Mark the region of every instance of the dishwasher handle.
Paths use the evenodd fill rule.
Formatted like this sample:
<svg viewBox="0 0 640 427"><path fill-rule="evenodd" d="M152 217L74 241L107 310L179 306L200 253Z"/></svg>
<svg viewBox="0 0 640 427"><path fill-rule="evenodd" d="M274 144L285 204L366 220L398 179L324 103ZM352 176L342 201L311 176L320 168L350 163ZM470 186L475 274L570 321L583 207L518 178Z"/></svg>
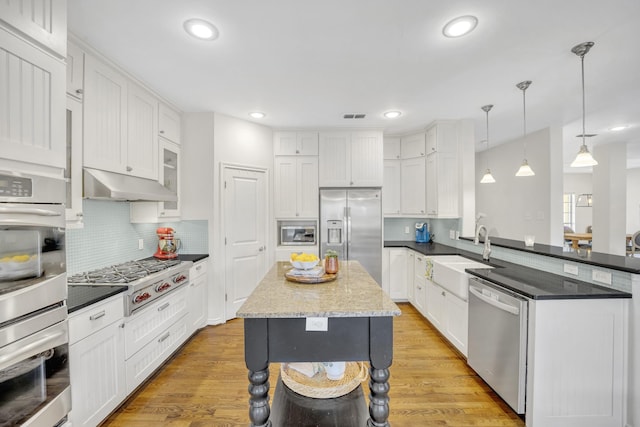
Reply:
<svg viewBox="0 0 640 427"><path fill-rule="evenodd" d="M483 294L481 289L470 285L469 290L470 292L477 297L482 301L495 307L501 310L512 314L517 316L521 313L519 307L515 307L505 303L499 301L489 297Z"/></svg>

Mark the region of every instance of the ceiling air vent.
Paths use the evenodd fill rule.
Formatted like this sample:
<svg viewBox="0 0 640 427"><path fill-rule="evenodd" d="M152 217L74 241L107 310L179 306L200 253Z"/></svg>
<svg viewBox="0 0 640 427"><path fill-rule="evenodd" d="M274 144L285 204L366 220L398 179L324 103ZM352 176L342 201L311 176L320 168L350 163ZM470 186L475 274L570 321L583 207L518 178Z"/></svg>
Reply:
<svg viewBox="0 0 640 427"><path fill-rule="evenodd" d="M364 119L366 116L366 114L362 113L347 113L349 114L344 114L343 117L345 119Z"/></svg>

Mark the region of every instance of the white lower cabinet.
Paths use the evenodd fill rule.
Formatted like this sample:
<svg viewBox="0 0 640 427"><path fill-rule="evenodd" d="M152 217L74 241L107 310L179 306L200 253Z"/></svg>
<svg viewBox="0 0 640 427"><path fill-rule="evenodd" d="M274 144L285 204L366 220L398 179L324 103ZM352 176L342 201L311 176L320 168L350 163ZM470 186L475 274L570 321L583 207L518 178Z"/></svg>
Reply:
<svg viewBox="0 0 640 427"><path fill-rule="evenodd" d="M413 281L414 289L414 306L424 315L426 315L426 305L427 301L426 284L426 279L425 275L426 271L426 258L424 255L416 253L414 257L414 277Z"/></svg>
<svg viewBox="0 0 640 427"><path fill-rule="evenodd" d="M407 300L408 296L407 287L407 279L406 275L407 269L406 265L407 259L406 255L407 249L401 248L391 248L389 251L389 295L394 300Z"/></svg>
<svg viewBox="0 0 640 427"><path fill-rule="evenodd" d="M72 409L69 418L73 426L96 426L117 407L126 397L124 344L123 313L124 307L123 298L120 294L69 315L70 361L70 375L72 391Z"/></svg>
<svg viewBox="0 0 640 427"><path fill-rule="evenodd" d="M129 317L125 323L125 350L127 385L127 393L131 393L138 386L174 351L188 338L187 329L188 318L187 299L188 287L183 287Z"/></svg>
<svg viewBox="0 0 640 427"><path fill-rule="evenodd" d="M131 393L183 343L188 336L187 331L188 316L185 314L176 322L156 336L146 346L131 357L125 361L127 393Z"/></svg>
<svg viewBox="0 0 640 427"><path fill-rule="evenodd" d="M426 280L427 296L426 318L441 332L443 332L443 326L445 323L444 319L445 301L445 291L440 287L430 280Z"/></svg>
<svg viewBox="0 0 640 427"><path fill-rule="evenodd" d="M207 266L208 257L197 262L191 267L189 275L188 302L189 310L189 322L188 333L189 335L206 325L207 317L207 285L208 281Z"/></svg>
<svg viewBox="0 0 640 427"><path fill-rule="evenodd" d="M468 301L463 300L452 294L445 290L445 321L444 325L445 331L444 336L465 356L467 356L468 334Z"/></svg>
<svg viewBox="0 0 640 427"><path fill-rule="evenodd" d="M407 282L408 300L415 306L415 294L413 282L414 282L414 273L415 253L413 250L407 249L406 252L406 273L405 277Z"/></svg>

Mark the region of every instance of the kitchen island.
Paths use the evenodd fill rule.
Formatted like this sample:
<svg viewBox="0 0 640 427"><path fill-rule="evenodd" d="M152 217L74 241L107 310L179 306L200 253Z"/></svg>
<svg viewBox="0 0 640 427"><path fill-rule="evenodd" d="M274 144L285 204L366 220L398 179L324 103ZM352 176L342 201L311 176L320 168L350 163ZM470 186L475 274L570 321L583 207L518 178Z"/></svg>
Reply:
<svg viewBox="0 0 640 427"><path fill-rule="evenodd" d="M318 284L299 284L288 281L283 274L291 267L287 261L276 263L237 312L238 317L244 318L245 340L245 362L249 372L250 415L251 426L271 426L269 400L269 362L370 361L370 384L369 426L388 426L389 404L389 368L392 362L393 348L393 317L401 314L400 310L383 290L357 261L342 261L336 281Z"/></svg>

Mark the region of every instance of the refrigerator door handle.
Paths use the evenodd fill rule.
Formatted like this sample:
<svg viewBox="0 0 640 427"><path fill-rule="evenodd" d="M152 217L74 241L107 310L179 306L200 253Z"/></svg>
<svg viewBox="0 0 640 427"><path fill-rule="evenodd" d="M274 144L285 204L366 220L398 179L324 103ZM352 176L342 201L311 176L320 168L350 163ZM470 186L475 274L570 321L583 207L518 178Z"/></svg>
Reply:
<svg viewBox="0 0 640 427"><path fill-rule="evenodd" d="M347 244L347 259L349 259L349 247L351 243L351 232L352 232L351 228L352 224L351 219L351 207L346 207L346 220L347 234L346 238Z"/></svg>

